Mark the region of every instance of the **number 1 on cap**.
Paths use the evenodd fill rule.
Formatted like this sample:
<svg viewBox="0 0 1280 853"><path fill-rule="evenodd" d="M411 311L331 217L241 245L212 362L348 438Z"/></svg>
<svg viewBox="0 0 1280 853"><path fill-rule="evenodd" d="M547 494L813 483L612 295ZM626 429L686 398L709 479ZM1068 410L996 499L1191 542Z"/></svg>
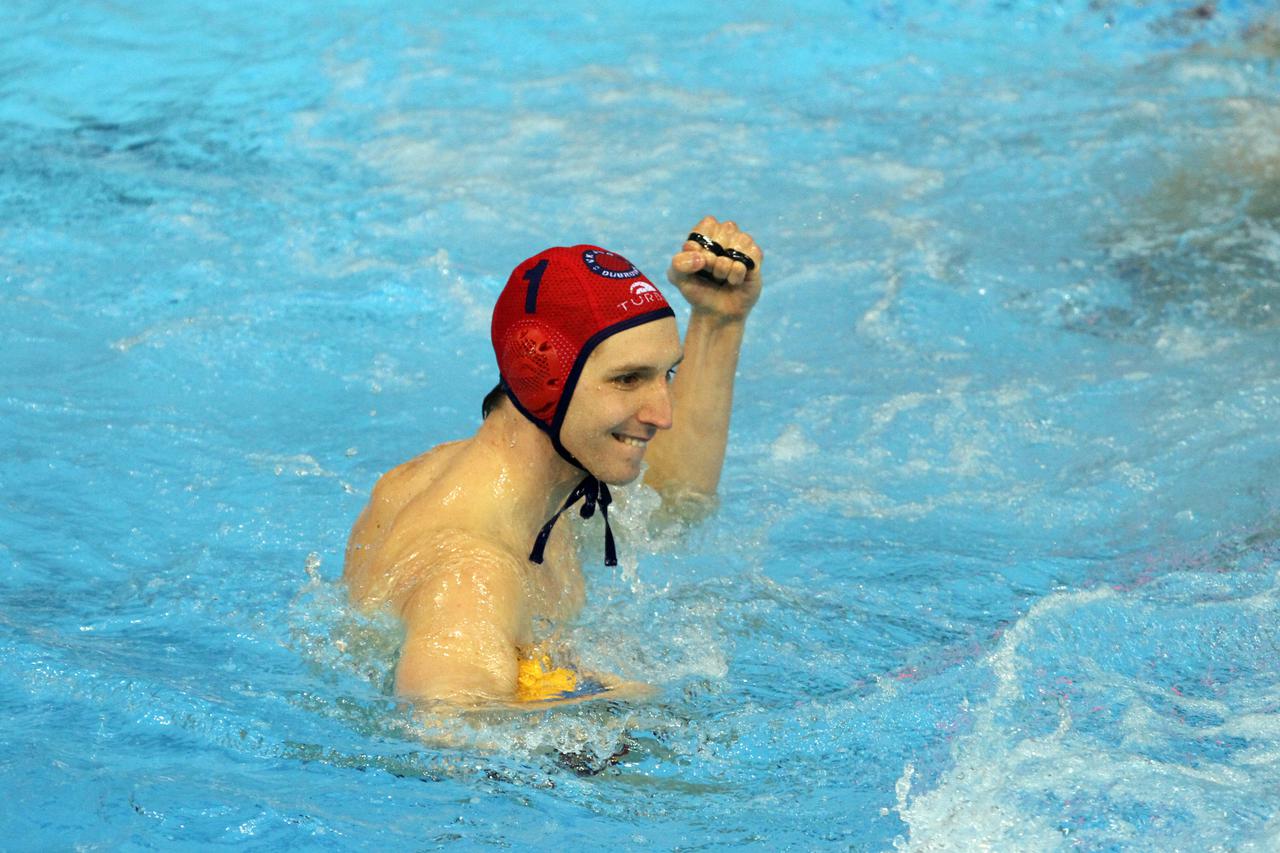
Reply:
<svg viewBox="0 0 1280 853"><path fill-rule="evenodd" d="M528 284L525 301L525 314L532 314L536 312L537 295L540 282L548 264L548 259L545 258L524 273L523 277Z"/></svg>

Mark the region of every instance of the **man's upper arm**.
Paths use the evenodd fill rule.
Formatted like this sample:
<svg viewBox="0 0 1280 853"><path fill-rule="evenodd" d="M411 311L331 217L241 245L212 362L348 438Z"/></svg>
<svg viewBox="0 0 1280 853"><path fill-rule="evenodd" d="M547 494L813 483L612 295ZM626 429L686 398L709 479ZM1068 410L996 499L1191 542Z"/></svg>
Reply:
<svg viewBox="0 0 1280 853"><path fill-rule="evenodd" d="M400 611L407 630L396 674L396 692L405 697L466 703L477 701L510 699L515 695L518 674L517 645L526 596L513 558L488 548L460 541L446 550L447 556L426 569L415 589L404 600Z"/></svg>

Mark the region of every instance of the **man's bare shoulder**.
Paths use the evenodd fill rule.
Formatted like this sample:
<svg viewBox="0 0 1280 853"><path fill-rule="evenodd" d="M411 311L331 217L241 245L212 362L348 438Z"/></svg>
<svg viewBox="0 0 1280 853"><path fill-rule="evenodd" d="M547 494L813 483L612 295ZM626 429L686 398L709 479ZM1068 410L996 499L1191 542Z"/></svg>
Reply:
<svg viewBox="0 0 1280 853"><path fill-rule="evenodd" d="M526 574L523 570L524 560L501 543L476 531L457 528L435 528L424 532L417 541L421 548L410 555L415 576L409 586L415 589L425 587L433 590L433 597L439 598L441 593L459 591L471 598L475 587L487 588L490 593L495 586L510 591L518 589L525 595Z"/></svg>
<svg viewBox="0 0 1280 853"><path fill-rule="evenodd" d="M519 583L532 611L554 617L568 616L580 609L584 595L580 566L573 548L570 524L562 522L552 530L544 564L533 571L526 555L533 542L512 531L502 498L490 485L497 473L483 449L465 441L442 445L389 471L374 488L368 505L354 526L348 544L344 577L353 602L366 609L386 606L398 611L415 592L454 579L451 589L478 584L499 585Z"/></svg>
<svg viewBox="0 0 1280 853"><path fill-rule="evenodd" d="M440 444L423 453L396 466L382 475L374 487L370 502L394 502L402 505L433 484L439 476L470 443L470 438Z"/></svg>
<svg viewBox="0 0 1280 853"><path fill-rule="evenodd" d="M386 544L364 572L353 572L349 563L346 579L354 601L366 608L389 606L397 612L418 591L424 588L464 592L477 586L490 586L497 583L505 587L518 586L524 583L523 560L501 543L479 532L462 528L422 525L413 527L404 526L394 540Z"/></svg>
<svg viewBox="0 0 1280 853"><path fill-rule="evenodd" d="M427 525L406 525L400 522L407 508L432 490L441 480L443 474L468 444L467 439L439 445L424 453L399 465L382 475L374 486L368 503L354 524L347 545L344 576L356 599L365 599L372 577L385 569L396 542L415 532L430 532Z"/></svg>

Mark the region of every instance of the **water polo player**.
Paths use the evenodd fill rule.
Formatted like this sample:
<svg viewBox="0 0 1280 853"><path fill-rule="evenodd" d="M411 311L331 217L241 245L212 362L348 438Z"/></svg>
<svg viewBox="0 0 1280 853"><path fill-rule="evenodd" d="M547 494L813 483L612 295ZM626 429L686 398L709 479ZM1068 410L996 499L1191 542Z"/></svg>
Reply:
<svg viewBox="0 0 1280 853"><path fill-rule="evenodd" d="M673 257L667 275L692 309L682 347L673 312L659 289L625 257L591 245L547 249L516 266L498 300L492 318L492 340L500 374L499 388L485 400L486 417L473 437L440 445L384 474L351 532L344 574L353 601L364 608L386 607L402 619L406 632L396 672L396 693L410 698L467 704L505 701L569 699L604 690L623 696L627 687L606 676L583 676L535 645L534 625L563 623L584 605L584 577L567 527L598 514L605 563L616 562L616 545L608 516L611 487L633 482L648 460L645 482L673 504L715 494L728 435L734 377L747 316L760 295L762 252L733 222L705 217Z"/></svg>

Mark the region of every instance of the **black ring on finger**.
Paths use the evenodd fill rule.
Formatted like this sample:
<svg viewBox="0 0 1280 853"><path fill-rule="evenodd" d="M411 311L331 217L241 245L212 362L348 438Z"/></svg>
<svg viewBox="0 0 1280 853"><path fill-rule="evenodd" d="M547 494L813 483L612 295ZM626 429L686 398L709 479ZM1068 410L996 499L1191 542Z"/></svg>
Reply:
<svg viewBox="0 0 1280 853"><path fill-rule="evenodd" d="M724 251L724 256L729 258L734 261L742 263L748 271L753 270L756 265L753 259L746 254L731 248Z"/></svg>
<svg viewBox="0 0 1280 853"><path fill-rule="evenodd" d="M726 251L722 245L700 233L695 231L690 233L686 239L696 243L706 250L717 256L721 256L725 255Z"/></svg>

